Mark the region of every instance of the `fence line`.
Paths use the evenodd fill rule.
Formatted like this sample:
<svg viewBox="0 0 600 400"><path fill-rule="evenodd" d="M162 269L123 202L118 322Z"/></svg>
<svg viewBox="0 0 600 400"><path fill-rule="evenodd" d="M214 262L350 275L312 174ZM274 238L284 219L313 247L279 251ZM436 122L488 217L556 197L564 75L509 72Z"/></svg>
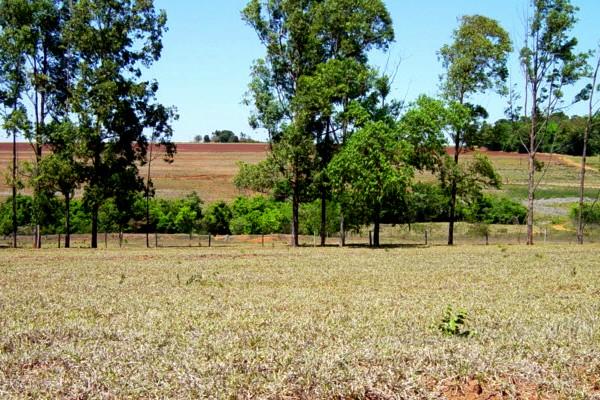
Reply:
<svg viewBox="0 0 600 400"><path fill-rule="evenodd" d="M290 246L290 234L244 235L233 235L165 234L151 233L149 239L150 248L249 247L262 248ZM505 245L526 243L526 226L498 225L485 227L463 223L457 226L455 241L458 244ZM416 224L411 226L384 226L380 234L380 242L381 246L408 245L443 245L447 243L446 224ZM100 233L98 239L99 248L146 248L146 233ZM576 232L560 226L550 226L542 225L535 228L535 240L536 244L553 243L560 244L576 243ZM347 232L346 237L346 244L350 246L369 246L371 239L371 230L364 229L359 232ZM44 248L64 248L64 234L54 234L42 236L42 244ZM71 248L90 248L90 234L72 234L71 239ZM320 239L317 235L305 236L300 236L300 245L305 246L320 246ZM33 235L18 235L18 248L33 248ZM586 243L600 243L600 229L589 229L585 239ZM326 246L340 246L340 234L334 234L327 237ZM0 247L10 247L12 243L11 236L4 236L0 241Z"/></svg>

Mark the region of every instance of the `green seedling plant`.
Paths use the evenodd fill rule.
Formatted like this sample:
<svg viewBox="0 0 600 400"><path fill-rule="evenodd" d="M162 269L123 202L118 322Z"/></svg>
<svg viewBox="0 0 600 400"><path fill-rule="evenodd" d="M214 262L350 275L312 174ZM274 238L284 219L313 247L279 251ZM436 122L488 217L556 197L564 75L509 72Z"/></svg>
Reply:
<svg viewBox="0 0 600 400"><path fill-rule="evenodd" d="M465 310L461 309L454 310L454 308L449 305L446 309L444 313L443 317L441 321L437 327L441 331L443 335L448 336L469 337L473 335L472 331L464 328L468 319L468 314Z"/></svg>

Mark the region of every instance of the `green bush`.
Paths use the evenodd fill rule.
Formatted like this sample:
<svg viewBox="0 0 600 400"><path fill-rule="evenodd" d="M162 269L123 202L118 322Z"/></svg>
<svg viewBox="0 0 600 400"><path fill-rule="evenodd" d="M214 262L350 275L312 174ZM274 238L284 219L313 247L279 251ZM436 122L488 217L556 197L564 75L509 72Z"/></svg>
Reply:
<svg viewBox="0 0 600 400"><path fill-rule="evenodd" d="M299 233L303 235L312 235L320 233L321 225L321 200L316 200L310 203L302 204L300 208L299 223ZM340 222L340 205L332 201L328 201L326 205L326 232L329 234L339 232Z"/></svg>
<svg viewBox="0 0 600 400"><path fill-rule="evenodd" d="M232 234L259 234L282 233L289 232L289 228L291 221L291 207L288 203L278 202L263 196L256 196L254 197L238 197L231 205L232 216L229 227Z"/></svg>
<svg viewBox="0 0 600 400"><path fill-rule="evenodd" d="M512 224L516 222L520 224L524 223L526 219L527 211L526 207L507 198L484 194L470 204L461 207L459 211L463 218L467 221L475 223L479 222L487 224Z"/></svg>
<svg viewBox="0 0 600 400"><path fill-rule="evenodd" d="M600 225L600 205L593 203L584 203L582 211L583 220L585 224L590 225ZM579 206L580 205L576 204L571 207L569 215L575 221L577 221L579 213Z"/></svg>
<svg viewBox="0 0 600 400"><path fill-rule="evenodd" d="M221 201L210 204L205 211L202 223L203 229L207 232L216 235L223 235L231 233L229 226L232 218L232 212L230 207L223 201Z"/></svg>

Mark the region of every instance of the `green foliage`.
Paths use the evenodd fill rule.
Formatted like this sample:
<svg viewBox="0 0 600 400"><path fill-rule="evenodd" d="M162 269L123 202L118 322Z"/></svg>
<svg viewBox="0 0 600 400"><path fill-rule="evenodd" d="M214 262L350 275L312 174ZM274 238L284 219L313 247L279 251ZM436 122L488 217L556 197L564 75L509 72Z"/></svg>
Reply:
<svg viewBox="0 0 600 400"><path fill-rule="evenodd" d="M464 328L468 320L468 315L466 311L461 309L454 310L453 306L448 306L445 311L440 323L437 325L437 329L445 336L469 337L474 333L471 331Z"/></svg>
<svg viewBox="0 0 600 400"><path fill-rule="evenodd" d="M501 27L497 21L481 15L471 15L461 17L459 28L453 32L453 43L442 47L440 54L446 72L443 84L444 93L450 98L462 102L466 94L481 92L494 88L503 91L504 83L508 77L507 60L512 49L512 45L508 33Z"/></svg>
<svg viewBox="0 0 600 400"><path fill-rule="evenodd" d="M231 205L231 210L232 216L229 227L232 234L259 234L282 233L289 232L291 220L291 208L289 203L276 202L263 196L256 196L254 197L238 197Z"/></svg>
<svg viewBox="0 0 600 400"><path fill-rule="evenodd" d="M301 235L314 235L319 234L321 227L321 204L320 200L309 203L303 204L300 209L300 226L299 230ZM339 223L340 213L340 209L339 204L333 201L327 201L326 206L326 234L332 234L338 232L340 227ZM348 228L352 225L350 220L344 222Z"/></svg>
<svg viewBox="0 0 600 400"><path fill-rule="evenodd" d="M473 222L481 222L487 224L522 224L526 221L527 211L525 206L510 199L503 197L498 197L487 194L483 194L461 208L460 213L466 221Z"/></svg>
<svg viewBox="0 0 600 400"><path fill-rule="evenodd" d="M32 198L29 196L17 195L17 224L21 227L26 226L31 224L31 219L33 203ZM12 207L12 199L8 198L0 205L0 233L3 235L8 235L12 233L13 222Z"/></svg>
<svg viewBox="0 0 600 400"><path fill-rule="evenodd" d="M479 133L468 140L467 146L480 146L495 151L526 152L521 140L527 139L531 122L529 118L521 118L515 121L503 119L497 121L493 124L483 124ZM582 116L568 116L560 112L553 114L550 118L551 129L547 131L545 140L540 144L539 151L547 153L555 153L573 155L581 155L583 147L583 137L588 117ZM594 122L591 127L587 151L588 155L595 155L600 153L600 124ZM595 116L596 121L600 116Z"/></svg>
<svg viewBox="0 0 600 400"><path fill-rule="evenodd" d="M413 217L412 222L440 222L448 220L449 202L450 199L448 193L438 184L416 182L412 187L410 202L411 213Z"/></svg>
<svg viewBox="0 0 600 400"><path fill-rule="evenodd" d="M600 206L595 203L584 203L582 210L583 223L586 225L600 225ZM569 216L576 222L578 218L579 212L579 205L577 204L571 207L569 212Z"/></svg>
<svg viewBox="0 0 600 400"><path fill-rule="evenodd" d="M402 194L406 189L413 175L413 171L406 161L411 150L411 146L405 142L398 140L396 132L384 123L378 122L368 124L352 136L346 145L330 164L329 173L332 178L332 185L336 191L350 197L355 204L367 204L369 208L382 208L384 196L396 194Z"/></svg>
<svg viewBox="0 0 600 400"><path fill-rule="evenodd" d="M229 130L217 130L211 133L209 142L218 143L236 143L240 142L240 138L233 132Z"/></svg>
<svg viewBox="0 0 600 400"><path fill-rule="evenodd" d="M221 201L210 204L204 211L202 222L203 229L214 235L221 235L230 234L229 224L232 218L232 212L229 206L224 201Z"/></svg>

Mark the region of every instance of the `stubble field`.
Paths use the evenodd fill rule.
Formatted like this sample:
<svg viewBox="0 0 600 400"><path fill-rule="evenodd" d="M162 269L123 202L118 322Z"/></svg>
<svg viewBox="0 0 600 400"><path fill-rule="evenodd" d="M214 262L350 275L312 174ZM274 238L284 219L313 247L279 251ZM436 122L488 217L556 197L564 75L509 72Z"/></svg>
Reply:
<svg viewBox="0 0 600 400"><path fill-rule="evenodd" d="M39 251L3 250L0 254L0 398L237 398L490 399L511 398L534 399L594 399L600 396L600 245L523 247L511 246L408 247L373 250L362 248L289 249L280 247L260 249L229 248ZM437 327L448 304L469 314L465 328L473 333L468 337L444 336Z"/></svg>

